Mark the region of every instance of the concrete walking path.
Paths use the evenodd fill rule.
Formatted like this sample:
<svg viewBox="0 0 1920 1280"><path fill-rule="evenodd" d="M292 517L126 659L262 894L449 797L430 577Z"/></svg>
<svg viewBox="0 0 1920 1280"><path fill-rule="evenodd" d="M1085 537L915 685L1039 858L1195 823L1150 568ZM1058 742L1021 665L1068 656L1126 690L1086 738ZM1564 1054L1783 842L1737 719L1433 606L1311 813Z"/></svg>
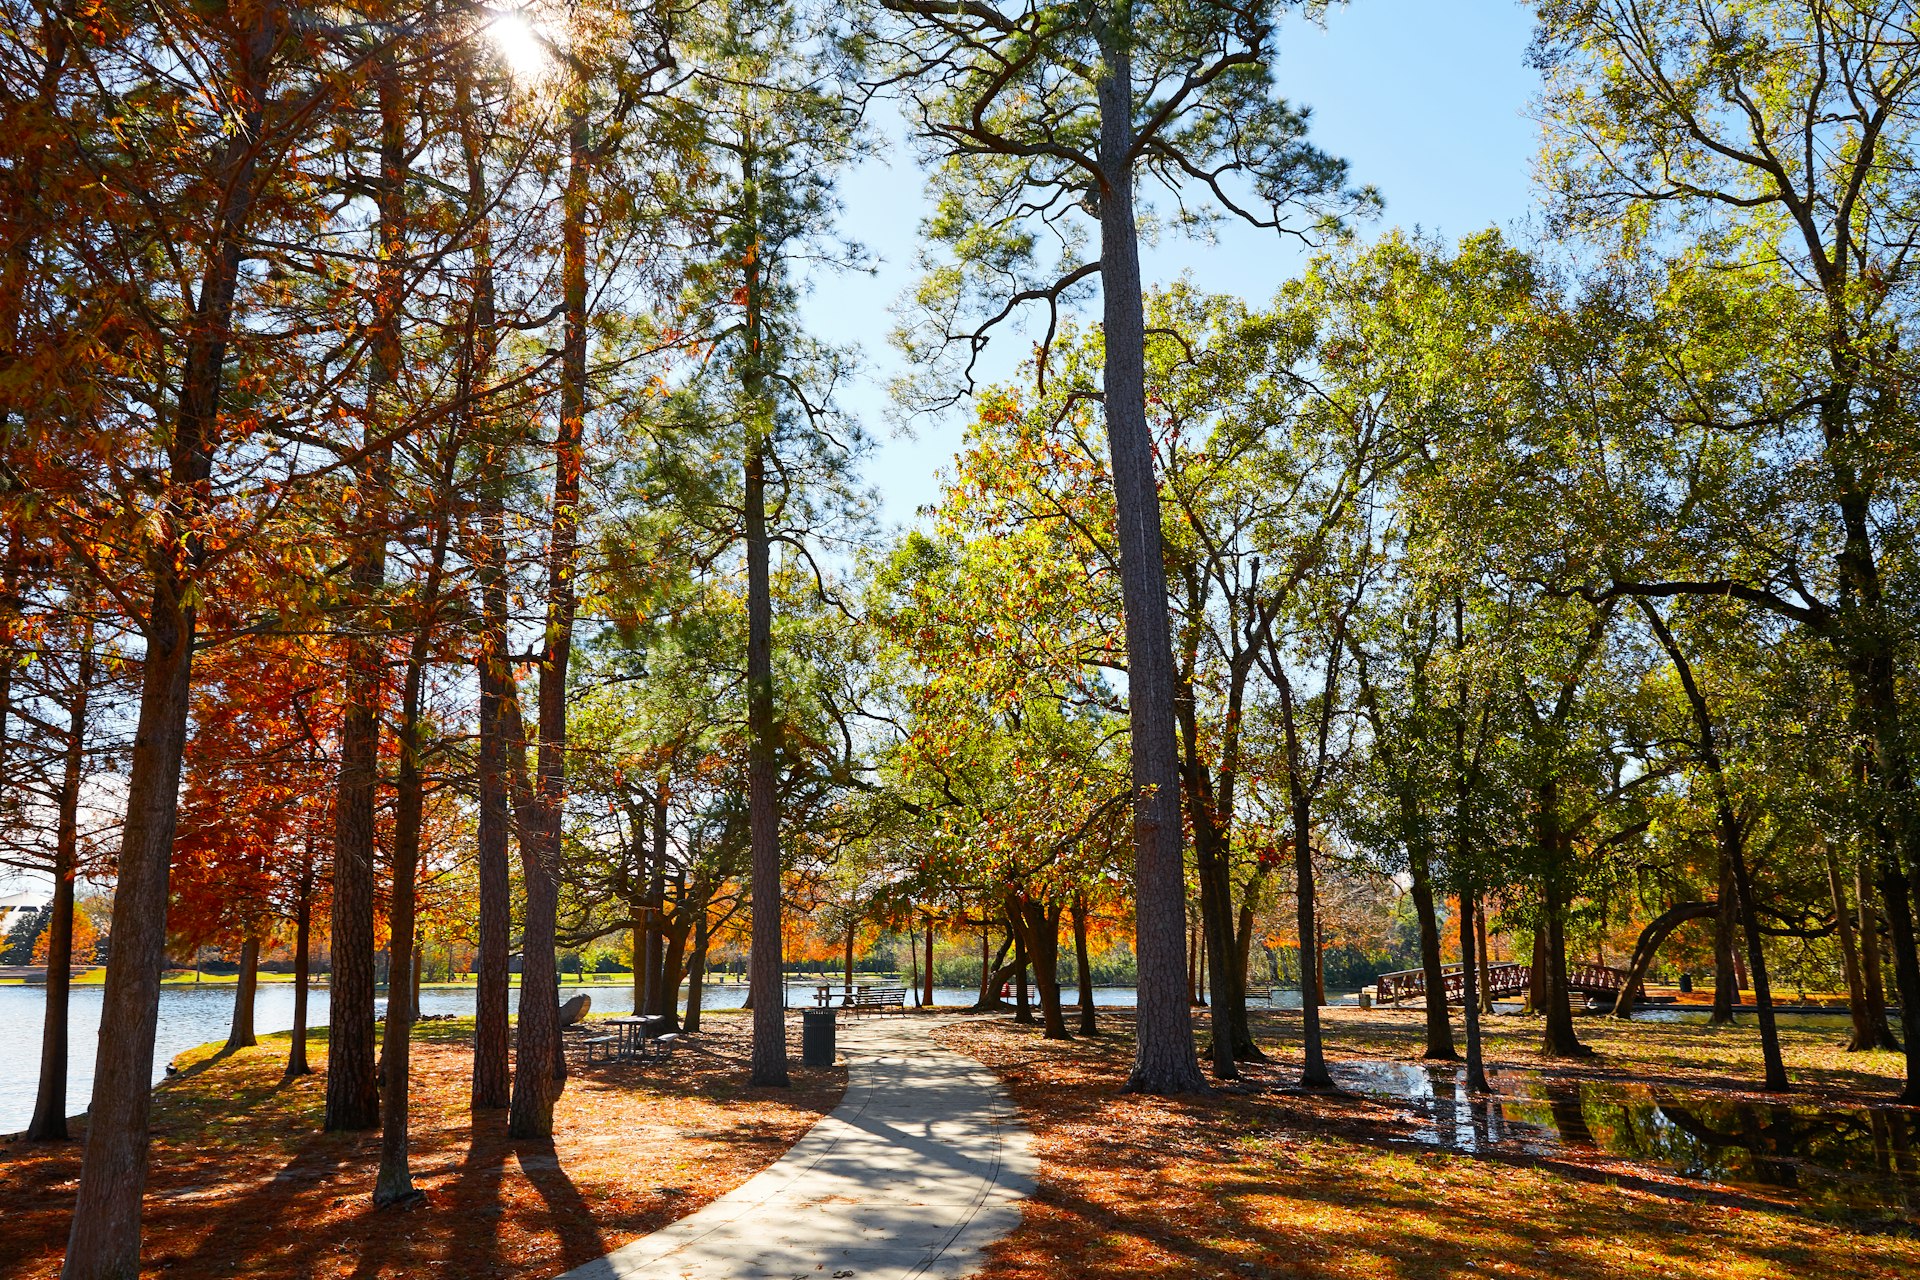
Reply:
<svg viewBox="0 0 1920 1280"><path fill-rule="evenodd" d="M938 1045L929 1033L948 1019L879 1016L839 1025L839 1048L850 1069L843 1102L771 1166L705 1208L560 1277L565 1280L960 1280L979 1268L981 1250L1020 1222L1022 1200L1033 1191L1036 1163L1029 1134L993 1074L975 1061Z"/></svg>

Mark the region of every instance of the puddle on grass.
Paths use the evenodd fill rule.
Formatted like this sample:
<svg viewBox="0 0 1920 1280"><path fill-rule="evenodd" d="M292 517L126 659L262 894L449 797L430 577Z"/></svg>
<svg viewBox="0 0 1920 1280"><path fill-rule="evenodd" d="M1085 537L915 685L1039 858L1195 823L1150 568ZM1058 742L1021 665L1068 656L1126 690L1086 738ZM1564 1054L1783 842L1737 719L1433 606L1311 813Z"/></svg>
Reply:
<svg viewBox="0 0 1920 1280"><path fill-rule="evenodd" d="M1400 1103L1414 1126L1413 1141L1469 1154L1500 1150L1545 1156L1576 1148L1657 1166L1704 1183L1772 1189L1835 1211L1890 1214L1920 1223L1920 1111L1759 1103L1624 1083L1549 1080L1538 1072L1492 1071L1493 1096L1475 1097L1465 1087L1465 1070L1407 1062L1352 1061L1329 1065L1339 1088Z"/></svg>

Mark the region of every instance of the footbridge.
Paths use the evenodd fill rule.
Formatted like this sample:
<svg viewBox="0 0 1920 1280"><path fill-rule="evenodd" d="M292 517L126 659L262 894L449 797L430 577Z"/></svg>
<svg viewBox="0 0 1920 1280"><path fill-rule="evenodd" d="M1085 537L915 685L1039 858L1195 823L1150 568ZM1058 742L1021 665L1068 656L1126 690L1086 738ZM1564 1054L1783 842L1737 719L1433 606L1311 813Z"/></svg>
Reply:
<svg viewBox="0 0 1920 1280"><path fill-rule="evenodd" d="M1568 972L1568 990L1592 996L1617 996L1630 977L1627 971L1590 962L1571 965ZM1424 969L1384 973L1378 978L1373 995L1375 1003L1388 1004L1426 998L1427 986ZM1509 999L1523 996L1528 992L1531 979L1531 967L1511 962L1491 964L1486 969L1486 983L1492 999ZM1456 964L1443 966L1446 1001L1450 1004L1464 1004L1466 980L1464 966Z"/></svg>

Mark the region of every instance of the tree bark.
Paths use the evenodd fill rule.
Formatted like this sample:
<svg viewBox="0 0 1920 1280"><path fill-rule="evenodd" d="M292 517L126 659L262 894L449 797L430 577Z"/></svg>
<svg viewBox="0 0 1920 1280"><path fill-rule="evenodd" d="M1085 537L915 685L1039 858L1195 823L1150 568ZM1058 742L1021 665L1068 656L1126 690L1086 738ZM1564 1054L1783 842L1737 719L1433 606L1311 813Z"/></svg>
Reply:
<svg viewBox="0 0 1920 1280"><path fill-rule="evenodd" d="M1470 1092L1483 1094L1491 1092L1484 1065L1479 1006L1481 970L1476 962L1480 952L1476 944L1476 909L1475 895L1464 887L1460 894L1460 915L1459 922L1463 983L1463 1010L1465 1029L1467 1085Z"/></svg>
<svg viewBox="0 0 1920 1280"><path fill-rule="evenodd" d="M1671 907L1646 926L1637 940L1627 977L1617 997L1611 1016L1618 1018L1630 1018L1635 1000L1641 990L1658 948L1677 927L1692 920L1719 915L1718 903L1686 902Z"/></svg>
<svg viewBox="0 0 1920 1280"><path fill-rule="evenodd" d="M982 932L982 958L981 993L973 1011L979 1012L1005 1007L999 997L999 984L998 979L1014 941L1014 935L1010 928L990 963L987 958L988 950L989 928L983 923Z"/></svg>
<svg viewBox="0 0 1920 1280"><path fill-rule="evenodd" d="M53 867L54 895L52 899L41 1059L35 1109L25 1136L34 1141L66 1141L70 1135L66 1124L73 938L78 858L78 814L84 777L85 739L89 697L94 676L93 625L85 625L71 696L58 805Z"/></svg>
<svg viewBox="0 0 1920 1280"><path fill-rule="evenodd" d="M1558 779L1549 779L1535 787L1536 834L1542 861L1542 927L1540 933L1545 955L1536 955L1536 972L1540 974L1540 1008L1545 1020L1541 1053L1550 1057L1589 1057L1593 1051L1576 1037L1572 1016L1565 938L1566 889L1562 880L1566 874L1565 839L1559 823Z"/></svg>
<svg viewBox="0 0 1920 1280"><path fill-rule="evenodd" d="M423 715L427 671L435 636L441 586L452 518L443 502L432 513L432 545L403 677L390 904L390 974L388 1006L382 1054L382 1142L373 1200L377 1207L411 1207L425 1198L412 1184L409 1165L410 1137L410 1056L412 1028L417 1019L423 951L416 938L417 879L423 827L425 731ZM450 451L436 489L450 494L458 459Z"/></svg>
<svg viewBox="0 0 1920 1280"><path fill-rule="evenodd" d="M1186 932L1183 835L1175 731L1171 639L1159 504L1144 387L1144 314L1134 200L1134 139L1130 17L1123 6L1103 7L1096 19L1100 45L1098 202L1104 333L1103 405L1114 484L1128 672L1138 983L1135 1060L1126 1086L1129 1091L1163 1094L1198 1091L1205 1087L1195 1051L1192 1022L1181 993L1181 947Z"/></svg>
<svg viewBox="0 0 1920 1280"><path fill-rule="evenodd" d="M1849 903L1836 856L1830 847L1822 850L1830 896L1833 903L1844 978L1847 986L1849 1011L1852 1030L1848 1052L1877 1048L1867 1008L1865 989Z"/></svg>
<svg viewBox="0 0 1920 1280"><path fill-rule="evenodd" d="M1425 1046L1423 1057L1429 1060L1457 1061L1459 1056L1454 1046L1448 1010L1438 924L1429 857L1424 847L1414 841L1408 849L1412 883L1412 894L1418 920L1422 967L1425 981Z"/></svg>
<svg viewBox="0 0 1920 1280"><path fill-rule="evenodd" d="M1862 859L1856 864L1855 879L1856 898L1859 904L1859 936L1862 976L1867 1015L1878 1047L1898 1052L1900 1046L1891 1029L1886 1005L1884 981L1880 959L1880 932L1878 914L1874 906L1866 860Z"/></svg>
<svg viewBox="0 0 1920 1280"><path fill-rule="evenodd" d="M933 953L935 938L935 928L933 920L930 916L926 923L925 955L926 965L923 978L924 988L923 1008L933 1008L935 1001L935 981L933 965Z"/></svg>
<svg viewBox="0 0 1920 1280"><path fill-rule="evenodd" d="M228 1051L256 1046L257 1040L254 1029L260 943L256 935L250 933L243 939L229 1036L224 1047Z"/></svg>
<svg viewBox="0 0 1920 1280"><path fill-rule="evenodd" d="M1493 1004L1484 899L1476 895L1474 925L1477 944L1476 953L1478 957L1480 992L1478 1003L1481 1014L1492 1014Z"/></svg>
<svg viewBox="0 0 1920 1280"><path fill-rule="evenodd" d="M665 907L668 819L667 777L664 773L657 778L651 811L652 823L651 851L646 891L646 974L647 1002L644 1012L651 1016L670 1016L677 1012L677 986L670 991L663 986L665 971L665 941L663 921Z"/></svg>
<svg viewBox="0 0 1920 1280"><path fill-rule="evenodd" d="M560 384L560 421L553 447L555 475L547 556L547 605L538 684L539 736L534 804L536 836L532 849L522 837L523 882L526 901L514 1077L510 1102L509 1135L518 1138L551 1138L553 1107L567 1075L558 1019L555 937L560 852L566 788L567 680L577 603L575 579L587 390L587 209L591 166L586 119L578 105L568 108L569 161L563 198L562 275L564 330Z"/></svg>
<svg viewBox="0 0 1920 1280"><path fill-rule="evenodd" d="M1722 851L1719 858L1718 909L1715 919L1715 991L1708 1025L1727 1025L1733 1023L1741 985L1737 975L1737 958L1735 944L1738 910L1738 896L1733 880L1731 865Z"/></svg>
<svg viewBox="0 0 1920 1280"><path fill-rule="evenodd" d="M1641 600L1641 608L1668 655L1685 692L1698 736L1701 760L1712 780L1716 819L1716 834L1724 864L1731 869L1747 944L1749 966L1762 1042L1766 1090L1773 1092L1786 1092L1790 1087L1780 1047L1751 879L1746 863L1744 843L1746 825L1735 809L1719 751L1715 727L1706 698L1697 683L1691 666L1659 612L1649 601Z"/></svg>
<svg viewBox="0 0 1920 1280"><path fill-rule="evenodd" d="M1238 1078L1237 1059L1263 1059L1251 1036L1237 967L1230 962L1235 952L1232 918L1231 882L1228 872L1230 828L1230 776L1224 776L1234 748L1230 741L1223 745L1223 763L1217 798L1214 778L1200 755L1200 735L1190 675L1198 632L1196 627L1186 632L1180 662L1176 668L1176 721L1183 753L1181 770L1188 817L1193 830L1202 944L1207 958L1200 971L1208 974L1212 1007L1208 1052L1210 1070L1217 1079ZM1225 732L1230 739L1239 716L1244 674L1237 662L1230 681ZM1189 583L1190 608L1198 613L1200 589Z"/></svg>
<svg viewBox="0 0 1920 1280"><path fill-rule="evenodd" d="M380 258L376 272L373 325L363 438L369 449L360 473L361 502L350 579L363 630L349 644L346 703L341 734L335 849L326 1130L368 1129L379 1123L380 1102L374 1052L376 829L380 719L385 649L373 603L384 583L388 551L390 446L372 444L385 429L402 356L399 330L406 255L407 219L405 109L391 56L375 78L380 119L377 199ZM390 993L396 977L389 968Z"/></svg>
<svg viewBox="0 0 1920 1280"><path fill-rule="evenodd" d="M689 908L693 911L692 923L693 947L688 969L688 985L687 1008L682 1028L689 1034L700 1031L704 983L709 945L709 924L708 915L711 892L704 872L696 870L690 890Z"/></svg>
<svg viewBox="0 0 1920 1280"><path fill-rule="evenodd" d="M480 439L480 415L469 407L469 436L481 451L475 561L479 583L481 637L476 667L478 694L476 872L478 895L478 933L475 959L476 1011L470 1105L475 1110L502 1109L510 1103L509 949L511 945L510 816L507 749L503 699L511 676L508 656L508 602L505 559L505 511L501 486L507 450L497 439ZM473 65L468 57L456 60L456 110L467 180L467 214L473 221L473 278L465 402L471 407L491 380L496 348L496 303L484 143L472 99Z"/></svg>
<svg viewBox="0 0 1920 1280"><path fill-rule="evenodd" d="M191 659L197 623L197 585L192 576L204 554L189 505L203 498L210 479L234 299L253 208L270 63L287 24L284 8L262 3L239 50L231 84L230 131L212 161L218 195L201 287L193 302L173 429L167 437L167 498L159 513L178 536L152 540L144 561L152 592L143 631L142 685L127 787L107 973L86 1145L62 1276L64 1280L135 1280L139 1271L141 1203L146 1177L152 1064L165 936L169 875L184 746L190 709Z"/></svg>
<svg viewBox="0 0 1920 1280"><path fill-rule="evenodd" d="M1007 916L1014 943L1015 1022L1024 1025L1033 1025L1034 1021L1029 1000L1027 973L1031 958L1027 943L1027 932L1022 926L1017 908L1010 899L1006 905Z"/></svg>
<svg viewBox="0 0 1920 1280"><path fill-rule="evenodd" d="M1099 1034L1094 1004L1094 990L1089 958L1088 939L1088 913L1083 895L1076 893L1071 902L1071 919L1075 949L1079 1010L1079 1034L1090 1036Z"/></svg>
<svg viewBox="0 0 1920 1280"><path fill-rule="evenodd" d="M312 897L315 877L311 834L309 829L298 886L295 917L293 1019L288 1059L283 1079L289 1081L311 1073L307 1052L309 1001L311 981L310 968Z"/></svg>
<svg viewBox="0 0 1920 1280"><path fill-rule="evenodd" d="M1753 1003L1761 1024L1761 1051L1766 1079L1766 1093L1783 1094L1789 1090L1788 1069L1780 1051L1780 1029L1774 1020L1774 993L1766 976L1766 954L1762 945L1761 920L1753 902L1753 879L1748 875L1743 826L1722 799L1722 841L1727 841L1734 864L1734 885L1740 894L1740 913L1747 941L1747 972L1753 981Z"/></svg>
<svg viewBox="0 0 1920 1280"><path fill-rule="evenodd" d="M1304 789L1294 786L1293 810L1296 887L1296 926L1301 943L1303 1046L1302 1086L1313 1088L1331 1087L1332 1081L1325 1064L1320 1024L1319 1008L1324 999L1318 974L1318 924L1316 914L1315 883L1311 852L1311 811Z"/></svg>
<svg viewBox="0 0 1920 1280"><path fill-rule="evenodd" d="M507 625L507 595L500 533L505 510L498 494L488 485L481 502L481 580L482 648L477 660L479 696L476 862L478 889L478 934L476 952L476 1015L470 1105L475 1111L508 1107L511 1095L509 995L511 930L510 829L507 734L505 709Z"/></svg>
<svg viewBox="0 0 1920 1280"><path fill-rule="evenodd" d="M1330 1003L1326 995L1325 966L1325 953L1324 922L1316 912L1314 946L1313 951L1315 1004L1320 1007L1325 1007Z"/></svg>
<svg viewBox="0 0 1920 1280"><path fill-rule="evenodd" d="M1034 900L1009 903L1010 913L1021 925L1023 938L1031 958L1041 1006L1043 1039L1071 1039L1066 1026L1058 982L1058 938L1061 909L1058 905L1049 906Z"/></svg>
<svg viewBox="0 0 1920 1280"><path fill-rule="evenodd" d="M748 810L751 855L750 970L755 999L750 1079L756 1085L785 1086L789 1083L784 1012L781 861L777 790L778 782L771 625L770 540L766 503L768 426L761 416L772 417L764 386L769 357L764 330L764 289L762 253L753 252L743 265L747 353L743 363L743 390L753 418L747 424L743 520L747 567L747 625ZM760 161L750 126L742 144L743 218L757 245L760 234Z"/></svg>
<svg viewBox="0 0 1920 1280"><path fill-rule="evenodd" d="M380 1064L382 1079L382 1137L373 1200L378 1208L416 1205L425 1197L412 1186L409 1164L410 1136L410 1035L415 1018L415 900L424 802L421 763L421 709L428 624L421 622L405 676L400 734L400 755L396 793L390 905L390 958L387 1008ZM430 602L437 583L427 591Z"/></svg>

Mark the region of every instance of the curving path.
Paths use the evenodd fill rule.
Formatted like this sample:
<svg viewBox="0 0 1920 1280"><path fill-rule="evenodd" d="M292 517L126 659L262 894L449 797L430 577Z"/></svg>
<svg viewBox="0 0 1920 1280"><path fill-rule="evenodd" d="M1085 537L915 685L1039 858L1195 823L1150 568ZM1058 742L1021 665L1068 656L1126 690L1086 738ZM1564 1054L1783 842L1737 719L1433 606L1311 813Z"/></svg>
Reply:
<svg viewBox="0 0 1920 1280"><path fill-rule="evenodd" d="M771 1166L711 1205L562 1276L564 1280L957 1280L977 1270L981 1250L1017 1225L1036 1170L1030 1136L992 1073L975 1061L935 1043L928 1032L951 1019L876 1017L839 1026L839 1047L850 1074L843 1102Z"/></svg>

